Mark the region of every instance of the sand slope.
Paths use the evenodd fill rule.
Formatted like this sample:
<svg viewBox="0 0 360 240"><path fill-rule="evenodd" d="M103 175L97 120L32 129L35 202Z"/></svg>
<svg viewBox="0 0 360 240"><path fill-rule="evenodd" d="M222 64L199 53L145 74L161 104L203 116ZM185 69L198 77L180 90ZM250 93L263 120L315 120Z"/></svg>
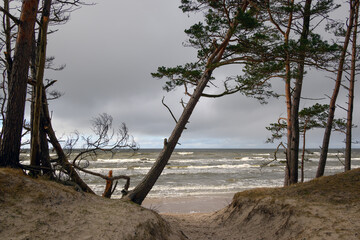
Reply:
<svg viewBox="0 0 360 240"><path fill-rule="evenodd" d="M172 231L171 227L157 213L143 208L135 204L125 202L118 200L111 200L89 194L83 194L75 191L72 187L59 184L54 182L38 179L33 179L13 170L5 169L0 169L0 239L83 239L166 239L182 239L180 234Z"/></svg>
<svg viewBox="0 0 360 240"><path fill-rule="evenodd" d="M223 209L211 214L185 214L181 215L167 214L160 215L131 203L115 200L111 200L92 195L77 192L71 187L64 186L57 183L25 176L16 171L7 169L0 169L0 239L159 239L192 239L196 240L209 239L219 240L240 239L258 240L321 239L342 239L351 240L360 239L360 169L353 170L347 173L322 178L306 183L284 188L271 188L250 190L236 194L231 204Z"/></svg>
<svg viewBox="0 0 360 240"><path fill-rule="evenodd" d="M190 239L205 239L228 240L232 239L265 240L288 240L293 239L300 240L333 239L360 240L360 168L347 173L318 179L310 182L285 188L272 188L251 190L236 194L231 204L227 207L213 214L171 215L164 215L165 219L182 231Z"/></svg>

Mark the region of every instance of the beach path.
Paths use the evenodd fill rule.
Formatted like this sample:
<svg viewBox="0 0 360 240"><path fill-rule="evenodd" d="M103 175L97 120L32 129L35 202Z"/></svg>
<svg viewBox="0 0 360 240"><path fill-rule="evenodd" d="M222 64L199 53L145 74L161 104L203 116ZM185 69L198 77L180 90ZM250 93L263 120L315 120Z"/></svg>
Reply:
<svg viewBox="0 0 360 240"><path fill-rule="evenodd" d="M185 239L222 239L220 231L218 233L219 227L212 223L211 218L212 214L204 213L194 213L192 214L161 214L164 219L171 224L171 226L182 233Z"/></svg>

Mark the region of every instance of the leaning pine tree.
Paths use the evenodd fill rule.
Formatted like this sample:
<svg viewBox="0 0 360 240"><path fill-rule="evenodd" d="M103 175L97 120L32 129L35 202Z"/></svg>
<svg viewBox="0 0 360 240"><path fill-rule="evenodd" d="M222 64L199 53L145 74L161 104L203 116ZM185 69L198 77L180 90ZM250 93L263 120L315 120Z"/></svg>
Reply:
<svg viewBox="0 0 360 240"><path fill-rule="evenodd" d="M175 127L170 137L164 142L164 146L156 161L150 170L140 183L131 191L127 193L125 198L140 205L156 182L168 162L171 155L176 146L181 135L200 97L204 95L211 96L203 92L209 86L209 82L214 80L212 74L215 69L224 65L235 64L240 64L249 59L253 61L262 61L259 57L255 50L262 46L263 38L267 38L260 31L266 27L256 20L256 10L254 7L255 1L244 0L240 1L193 1L183 0L180 8L185 12L195 12L200 11L205 13L205 20L194 25L186 31L189 37L189 45L199 48L198 57L199 61L195 63L190 63L172 68L159 67L158 72L153 74L153 76L159 78L167 77L169 80L164 88L171 90L178 86L184 86L190 98L177 122ZM250 94L257 95L250 90L255 88L262 93L264 92L264 84L252 84L254 82L239 78L232 79L237 83L232 86L228 85L229 81L224 82L225 91L217 96L225 95L234 92L242 91L246 94ZM191 87L195 88L191 94L190 91Z"/></svg>

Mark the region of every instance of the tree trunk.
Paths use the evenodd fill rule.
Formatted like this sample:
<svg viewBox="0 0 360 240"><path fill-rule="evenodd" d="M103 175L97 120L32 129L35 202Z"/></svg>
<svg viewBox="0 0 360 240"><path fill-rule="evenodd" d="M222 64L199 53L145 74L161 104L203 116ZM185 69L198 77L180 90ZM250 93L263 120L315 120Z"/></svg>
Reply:
<svg viewBox="0 0 360 240"><path fill-rule="evenodd" d="M11 38L12 33L11 30L12 28L10 22L10 17L6 15L5 18L4 35L5 33L5 44L6 50L5 54L6 60L6 66L8 82L10 81L12 64L11 52L12 52ZM4 0L4 7L5 11L9 12L10 9L9 4L9 0Z"/></svg>
<svg viewBox="0 0 360 240"><path fill-rule="evenodd" d="M212 70L207 70L203 75L193 94L185 108L172 133L168 140L169 141L165 141L163 149L159 155L155 163L152 167L148 173L138 185L124 197L140 205L152 188L165 167L177 143L197 103L201 96L203 91L211 77Z"/></svg>
<svg viewBox="0 0 360 240"><path fill-rule="evenodd" d="M28 77L29 63L31 51L32 37L34 32L34 28L38 6L38 0L23 0L22 8L20 18L20 23L17 37L11 74L11 80L9 83L8 99L6 113L6 117L4 121L3 135L3 139L0 151L0 166L18 167L19 161L19 156L21 144L21 135L23 126L26 95Z"/></svg>
<svg viewBox="0 0 360 240"><path fill-rule="evenodd" d="M50 9L52 0L46 0L44 3L42 15L40 23L39 38L37 49L36 72L35 102L34 107L33 115L32 119L33 119L31 136L30 165L35 166L40 166L41 159L40 132L40 122L42 107L42 93L44 72L45 66L46 56L47 34L49 19ZM38 175L34 170L33 175Z"/></svg>
<svg viewBox="0 0 360 240"><path fill-rule="evenodd" d="M345 171L347 171L351 170L351 159L352 139L352 131L353 109L354 93L354 89L356 73L356 59L357 51L356 47L357 39L357 26L358 22L359 6L359 2L358 1L356 5L353 34L352 45L351 73L348 100L347 120L346 129L346 136L345 159Z"/></svg>
<svg viewBox="0 0 360 240"><path fill-rule="evenodd" d="M298 182L298 169L299 159L298 161L299 153L299 119L298 115L302 89L302 85L304 76L304 63L305 59L307 42L308 38L310 25L311 5L312 0L306 0L304 8L304 12L303 27L300 39L300 50L298 66L298 71L294 89L291 110L291 148L290 161L289 165L290 169L289 183L294 184Z"/></svg>
<svg viewBox="0 0 360 240"><path fill-rule="evenodd" d="M306 119L305 122L303 130L303 144L302 148L301 165L301 182L304 182L304 163L305 157L306 141L306 136L307 124L309 120L310 119Z"/></svg>
<svg viewBox="0 0 360 240"><path fill-rule="evenodd" d="M13 61L11 56L12 50L11 38L12 34L12 28L10 22L10 18L9 16L4 14L4 20L3 29L5 37L5 53L4 51L5 59L6 73L7 79L3 78L2 87L4 96L0 107L1 115L2 120L4 121L6 108L5 109L7 99L6 88L7 83L9 83L11 78L11 74L12 64ZM4 10L8 12L10 8L9 4L9 0L4 0ZM4 125L2 124L0 135L0 147L2 144L3 135L4 129Z"/></svg>
<svg viewBox="0 0 360 240"><path fill-rule="evenodd" d="M43 113L41 113L40 130L39 135L40 133L40 156L41 166L46 167L44 168L43 169L43 175L47 175L48 177L53 178L54 174L53 176L52 166L50 162L49 147L46 131L45 133L45 127L44 122L45 122Z"/></svg>
<svg viewBox="0 0 360 240"><path fill-rule="evenodd" d="M286 160L285 175L284 182L284 186L286 186L290 185L290 177L291 173L290 169L290 165L292 150L291 152L292 146L292 141L291 143L292 135L291 127L292 125L291 110L292 106L291 97L291 77L290 56L289 49L288 49L290 33L293 19L293 14L294 13L290 12L286 31L284 34L284 41L286 48L285 71L286 71L285 86L285 93L287 113L287 139ZM294 4L294 0L288 3L292 6Z"/></svg>
<svg viewBox="0 0 360 240"><path fill-rule="evenodd" d="M325 129L318 167L316 175L316 178L320 177L324 175L330 139L335 111L337 97L340 89L342 79L343 69L344 64L348 46L350 38L354 20L355 4L354 5L355 0L351 0L349 4L350 4L350 13L347 30L344 41L342 52L340 57L335 86L330 102L329 113L327 123Z"/></svg>
<svg viewBox="0 0 360 240"><path fill-rule="evenodd" d="M290 63L288 59L286 61L286 71L285 88L286 105L287 109L287 139L286 160L286 164L285 173L284 186L286 186L290 185L290 174L291 176L290 167L291 155L292 151L291 150L291 146L292 142L291 141L292 137L292 133L291 128L292 124L291 119L292 121L291 114L291 90Z"/></svg>
<svg viewBox="0 0 360 240"><path fill-rule="evenodd" d="M94 193L88 185L83 181L74 168L69 162L56 136L51 123L47 101L44 86L43 89L43 110L42 108L44 118L43 119L44 128L46 132L49 137L50 141L54 148L58 156L58 163L60 164L70 177L72 181L76 183L84 192L93 193L94 195Z"/></svg>

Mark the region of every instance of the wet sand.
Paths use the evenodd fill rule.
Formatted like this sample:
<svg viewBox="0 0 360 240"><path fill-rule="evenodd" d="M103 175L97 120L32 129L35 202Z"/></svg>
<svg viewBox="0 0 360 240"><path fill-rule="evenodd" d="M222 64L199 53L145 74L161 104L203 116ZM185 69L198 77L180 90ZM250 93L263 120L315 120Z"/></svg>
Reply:
<svg viewBox="0 0 360 240"><path fill-rule="evenodd" d="M146 198L143 203L142 206L156 211L160 213L182 214L191 213L207 213L214 212L223 208L229 205L233 197L233 194L226 194L222 195L207 195L195 196L177 197L155 198Z"/></svg>

